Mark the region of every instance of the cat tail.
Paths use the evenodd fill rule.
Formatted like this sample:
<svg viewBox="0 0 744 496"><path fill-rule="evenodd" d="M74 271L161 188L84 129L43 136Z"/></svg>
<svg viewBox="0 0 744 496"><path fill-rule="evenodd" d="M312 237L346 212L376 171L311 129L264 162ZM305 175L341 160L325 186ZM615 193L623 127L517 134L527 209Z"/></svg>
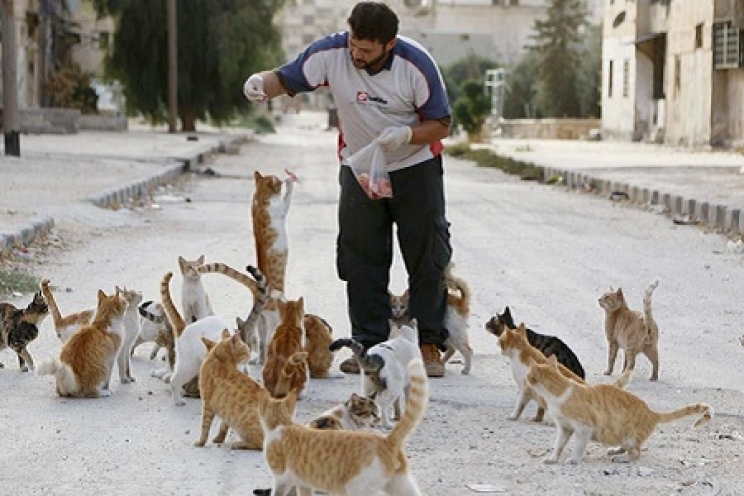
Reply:
<svg viewBox="0 0 744 496"><path fill-rule="evenodd" d="M248 344L253 333L260 316L269 300L269 292L266 279L262 272L254 266L248 265L246 269L254 279L254 283L256 287L257 291L254 296L254 303L250 313L245 321L237 318L238 330L244 343Z"/></svg>
<svg viewBox="0 0 744 496"><path fill-rule="evenodd" d="M406 441L409 436L422 419L428 403L428 382L425 369L422 360L417 358L411 361L408 366L408 370L410 383L410 388L404 414L387 437L386 442L390 447L393 452L398 452Z"/></svg>
<svg viewBox="0 0 744 496"><path fill-rule="evenodd" d="M166 315L170 323L173 334L175 339L179 338L186 326L186 324L174 303L171 296L169 284L173 276L173 272L167 272L164 276L161 282L161 298Z"/></svg>
<svg viewBox="0 0 744 496"><path fill-rule="evenodd" d="M157 315L149 311L149 307L153 304L153 301L147 301L138 306L138 311L140 315L147 320L152 322L156 324L164 324L166 316L162 315Z"/></svg>
<svg viewBox="0 0 744 496"><path fill-rule="evenodd" d="M203 265L197 267L197 271L199 274L212 273L220 273L240 283L248 288L252 292L254 299L258 299L261 290L257 287L258 280L253 273L252 271L251 274L255 277L252 278L231 267L226 264L217 262ZM251 270L247 266L247 270Z"/></svg>
<svg viewBox="0 0 744 496"><path fill-rule="evenodd" d="M285 363L282 369L278 380L275 387L273 396L276 398L284 398L297 383L292 379L299 375L303 375L307 376L307 361L308 353L304 351L293 353Z"/></svg>
<svg viewBox="0 0 744 496"><path fill-rule="evenodd" d="M697 427L706 423L712 419L713 415L713 411L711 407L704 403L696 403L694 404L688 405L672 412L657 413L659 423L660 422L670 422L689 415L700 414L700 418L693 424L693 427Z"/></svg>
<svg viewBox="0 0 744 496"><path fill-rule="evenodd" d="M362 344L355 340L350 338L341 338L332 342L329 346L330 351L334 352L344 347L348 347L353 353L355 358L359 364L360 368L364 370L366 374L374 373L378 373L384 365L384 360L379 355L368 355L366 350Z"/></svg>
<svg viewBox="0 0 744 496"><path fill-rule="evenodd" d="M646 344L654 343L658 338L657 333L658 333L658 329L655 323L652 311L652 295L659 283L659 278L655 278L647 287L644 293L643 303L644 323L647 331Z"/></svg>
<svg viewBox="0 0 744 496"><path fill-rule="evenodd" d="M629 368L620 375L612 384L613 385L621 389L625 389L625 388L630 381L632 377L633 373L633 369Z"/></svg>
<svg viewBox="0 0 744 496"><path fill-rule="evenodd" d="M469 312L471 301L471 294L469 286L464 279L452 275L451 271L454 264L451 263L446 266L444 273L445 279L445 286L449 289L460 293L460 298L453 301L447 301L454 306L457 307L458 313L465 314Z"/></svg>
<svg viewBox="0 0 744 496"><path fill-rule="evenodd" d="M77 378L69 365L64 363L57 357L54 357L41 363L40 363L36 369L36 374L40 376L49 375L55 375L58 383L57 391L75 391L79 389Z"/></svg>

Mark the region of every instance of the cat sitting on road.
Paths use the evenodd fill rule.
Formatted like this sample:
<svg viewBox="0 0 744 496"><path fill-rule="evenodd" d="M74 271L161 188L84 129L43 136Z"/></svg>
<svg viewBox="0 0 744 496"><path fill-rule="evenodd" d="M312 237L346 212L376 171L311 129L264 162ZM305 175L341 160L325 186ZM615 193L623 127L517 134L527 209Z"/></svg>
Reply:
<svg viewBox="0 0 744 496"><path fill-rule="evenodd" d="M307 424L311 427L323 429L369 430L377 426L380 420L380 410L378 405L373 397L362 396L356 393L352 393L346 401L324 412Z"/></svg>
<svg viewBox="0 0 744 496"><path fill-rule="evenodd" d="M62 397L103 397L111 395L110 386L111 375L126 332L123 320L127 305L118 288L112 295L106 295L102 290L98 290L98 305L92 322L82 327L69 338L63 345L59 356L40 365L38 375L55 375L58 395Z"/></svg>
<svg viewBox="0 0 744 496"><path fill-rule="evenodd" d="M272 396L276 398L282 398L291 390L295 388L300 395L308 382L309 375L307 360L308 354L304 348L305 341L304 318L304 297L296 300L277 300L280 320L267 349L266 361L262 370L263 384Z"/></svg>
<svg viewBox="0 0 744 496"><path fill-rule="evenodd" d="M644 443L660 423L670 422L689 415L699 414L700 418L693 425L697 427L711 420L713 413L711 407L703 403L692 404L668 413L660 413L652 410L643 400L631 393L611 384L582 384L565 376L559 369L555 357L551 357L546 363L540 364L530 358L526 381L529 387L537 392L547 402L549 414L555 419L557 428L555 445L552 454L546 459L545 463L557 463L572 434L576 439L575 448L567 463L576 464L580 462L590 439L614 447L607 451L613 462L631 462L639 457ZM632 368L625 373L632 373Z"/></svg>
<svg viewBox="0 0 744 496"><path fill-rule="evenodd" d="M182 276L182 285L181 289L183 316L184 320L188 323L192 323L205 317L215 315L208 295L201 278L201 274L197 269L204 264L205 256L201 255L196 260L188 260L179 255L178 260L179 266Z"/></svg>
<svg viewBox="0 0 744 496"><path fill-rule="evenodd" d="M657 278L646 287L643 300L643 312L629 310L622 289L612 290L602 295L599 299L599 305L605 312L605 333L608 345L608 365L604 375L611 375L618 352L621 348L624 353L624 365L622 371L634 369L637 355L642 353L648 358L652 365L651 381L658 381L659 367L659 357L658 350L659 330L652 313L652 294L660 282Z"/></svg>
<svg viewBox="0 0 744 496"><path fill-rule="evenodd" d="M526 332L528 343L540 351L547 357L555 355L559 363L568 368L578 376L583 379L585 378L585 371L578 358L569 346L558 337L539 333L527 328ZM498 337L507 329L517 329L515 324L509 307L506 306L503 314L496 314L486 323L485 327L488 332Z"/></svg>

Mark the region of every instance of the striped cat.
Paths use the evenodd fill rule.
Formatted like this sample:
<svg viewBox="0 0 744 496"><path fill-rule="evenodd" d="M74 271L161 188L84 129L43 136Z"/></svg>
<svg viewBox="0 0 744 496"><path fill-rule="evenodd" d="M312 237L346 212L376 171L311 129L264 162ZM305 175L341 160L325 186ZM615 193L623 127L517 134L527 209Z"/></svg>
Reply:
<svg viewBox="0 0 744 496"><path fill-rule="evenodd" d="M57 303L51 288L51 281L47 278L41 279L41 290L52 316L55 331L59 339L63 342L67 341L71 335L85 325L91 322L96 309L88 309L75 313L63 317Z"/></svg>
<svg viewBox="0 0 744 496"><path fill-rule="evenodd" d="M578 358L568 345L558 337L539 333L527 328L526 333L528 342L540 351L547 357L555 355L559 363L566 367L582 379L585 379L585 371ZM517 329L510 311L510 307L506 306L503 314L498 314L494 316L486 323L485 327L488 332L498 337L507 329Z"/></svg>

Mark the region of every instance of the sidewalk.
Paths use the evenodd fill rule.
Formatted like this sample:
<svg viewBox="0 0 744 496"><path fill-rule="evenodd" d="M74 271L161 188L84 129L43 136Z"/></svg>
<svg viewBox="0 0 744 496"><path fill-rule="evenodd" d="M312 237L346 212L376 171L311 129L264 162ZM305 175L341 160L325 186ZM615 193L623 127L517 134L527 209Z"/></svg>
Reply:
<svg viewBox="0 0 744 496"><path fill-rule="evenodd" d="M157 187L171 182L182 173L196 166L214 153L233 151L253 135L249 130L168 134L165 130L136 127L125 132L83 132L71 135L21 135L21 157L0 156L0 182L2 189L0 196L0 253L29 243L53 227L55 216L60 215L65 206L87 202L105 208L115 208L129 200L147 196Z"/></svg>
<svg viewBox="0 0 744 496"><path fill-rule="evenodd" d="M252 137L250 131L214 130L207 132L170 134L163 130L136 126L123 133L83 132L73 135L21 135L21 158L0 156L0 253L31 242L54 225L55 214L64 206L86 202L103 207L114 207L130 198L147 195L153 188L173 181L175 177L198 164L211 154L235 149ZM544 169L544 179L558 179L569 188L592 192L641 205L656 205L671 215L687 216L687 220L733 235L744 234L744 174L739 173L744 165L744 156L733 152L699 151L639 143L495 139L487 146L497 153L532 163ZM302 111L298 116L286 116L303 125L324 127L328 120L325 112Z"/></svg>

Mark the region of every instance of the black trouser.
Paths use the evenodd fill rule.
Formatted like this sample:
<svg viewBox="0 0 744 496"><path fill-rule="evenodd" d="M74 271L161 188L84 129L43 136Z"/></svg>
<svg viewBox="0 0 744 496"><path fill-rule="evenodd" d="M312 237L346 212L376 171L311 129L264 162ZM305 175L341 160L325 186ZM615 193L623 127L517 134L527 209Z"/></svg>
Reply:
<svg viewBox="0 0 744 496"><path fill-rule="evenodd" d="M390 199L370 200L359 185L351 169L345 165L340 167L339 235L337 241L337 268L339 277L347 283L348 312L350 317L352 337L367 348L388 339L391 311L388 288L393 257L393 223L397 228L397 235L402 258L407 271L410 294L409 315L418 320L420 344L437 344L441 349L449 334L443 324L446 308L446 295L444 283L444 270L451 258L452 250L450 243L449 224L445 216L445 206L442 158L438 156L414 166L390 173L393 195Z"/></svg>

